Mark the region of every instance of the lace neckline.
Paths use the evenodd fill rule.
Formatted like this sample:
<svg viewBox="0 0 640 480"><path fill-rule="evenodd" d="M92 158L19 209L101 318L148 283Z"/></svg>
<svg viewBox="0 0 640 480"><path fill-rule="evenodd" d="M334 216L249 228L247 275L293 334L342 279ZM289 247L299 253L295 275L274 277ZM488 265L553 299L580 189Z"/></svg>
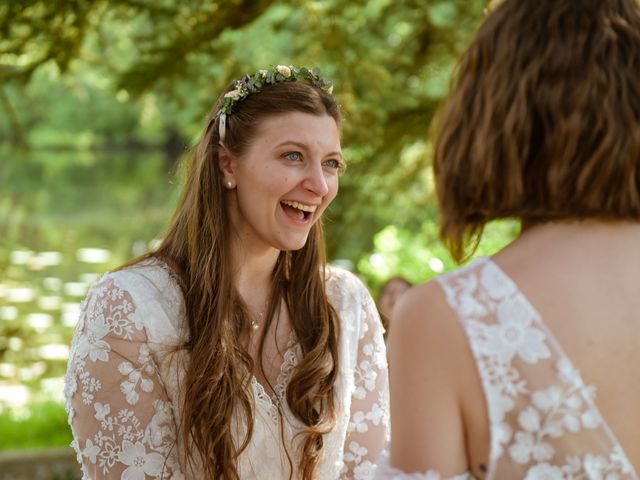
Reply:
<svg viewBox="0 0 640 480"><path fill-rule="evenodd" d="M283 405L286 405L286 388L292 376L299 359L299 345L292 333L283 355L283 361L281 364L272 396L270 395L265 387L260 382L255 375L251 375L251 384L256 402L264 406L270 417L275 421L279 421L280 412ZM144 264L158 266L166 273L177 286L182 287L182 281L171 267L163 260L156 257L150 257L140 263Z"/></svg>
<svg viewBox="0 0 640 480"><path fill-rule="evenodd" d="M530 302L516 283L491 257L485 256L477 259L469 265L469 269L486 264L490 264L501 277L503 282L514 289L520 297L522 301L522 305L530 311L537 327L541 329L561 361L575 374L578 389L587 389L592 387L586 384L571 359L544 321L542 316ZM583 399L589 406L592 412L600 419L600 426L605 432L615 448L624 459L626 463L631 469L635 477L633 478L638 478L634 465L630 461L617 437L600 411L594 400L590 396Z"/></svg>
<svg viewBox="0 0 640 480"><path fill-rule="evenodd" d="M279 372L274 389L273 395L270 395L254 374L251 377L251 383L256 401L266 409L271 419L277 422L279 421L280 413L283 406L286 405L286 388L293 374L299 358L299 345L295 339L291 338L283 355L283 362L281 363Z"/></svg>

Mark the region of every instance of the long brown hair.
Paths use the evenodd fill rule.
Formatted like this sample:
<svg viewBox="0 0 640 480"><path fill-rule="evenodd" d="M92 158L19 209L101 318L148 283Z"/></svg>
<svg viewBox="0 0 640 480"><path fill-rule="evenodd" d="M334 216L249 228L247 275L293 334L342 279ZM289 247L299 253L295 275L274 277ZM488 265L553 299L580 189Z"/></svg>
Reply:
<svg viewBox="0 0 640 480"><path fill-rule="evenodd" d="M495 219L512 217L534 221L590 218L639 220L640 213L640 11L636 0L506 0L491 12L462 58L452 92L437 122L434 170L441 213L441 234L456 260L463 260L468 243L472 254L486 223Z"/></svg>
<svg viewBox="0 0 640 480"><path fill-rule="evenodd" d="M207 479L239 479L236 461L251 439L254 414L250 382L255 363L240 340L249 324L246 305L235 288L230 249L231 227L227 197L218 163L219 129L217 115L222 97L210 112L203 134L194 149L181 198L165 238L155 255L172 265L182 280L189 336L185 346L190 356L184 379L181 430L186 460L191 465L201 467ZM312 479L322 448L322 436L334 427L336 414L334 387L338 371L338 318L326 295L322 225L319 220L312 228L305 246L298 251L282 251L278 258L272 276L272 293L259 348L260 367L266 332L281 301L285 302L303 355L286 389L286 399L291 412L304 423L302 451L296 453L296 466L303 479ZM316 115L330 115L340 124L341 117L335 101L316 87L300 82L288 82L268 86L243 100L227 119L225 146L233 155L240 157L251 142L261 121L271 115L289 112L304 112ZM234 438L237 418L243 418L247 432L244 439Z"/></svg>

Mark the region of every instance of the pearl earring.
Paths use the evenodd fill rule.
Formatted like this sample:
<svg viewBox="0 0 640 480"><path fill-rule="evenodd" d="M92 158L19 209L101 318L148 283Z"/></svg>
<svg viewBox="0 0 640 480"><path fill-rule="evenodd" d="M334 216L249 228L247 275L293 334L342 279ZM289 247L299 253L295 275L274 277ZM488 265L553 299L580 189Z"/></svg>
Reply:
<svg viewBox="0 0 640 480"><path fill-rule="evenodd" d="M226 185L228 189L232 189L234 186L234 185L232 181L228 181L227 180Z"/></svg>

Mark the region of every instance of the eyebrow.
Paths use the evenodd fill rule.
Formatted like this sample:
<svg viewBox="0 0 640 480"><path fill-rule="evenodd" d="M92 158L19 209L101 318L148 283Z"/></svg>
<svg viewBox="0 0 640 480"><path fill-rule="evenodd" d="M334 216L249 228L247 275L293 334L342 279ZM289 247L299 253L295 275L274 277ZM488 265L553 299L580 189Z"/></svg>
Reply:
<svg viewBox="0 0 640 480"><path fill-rule="evenodd" d="M305 150L309 150L309 148L306 144L299 142L291 140L287 140L287 141L282 142L275 147L275 148L279 148L288 145L292 145L296 146ZM336 151L328 154L325 156L340 156L342 159L342 152L338 151Z"/></svg>

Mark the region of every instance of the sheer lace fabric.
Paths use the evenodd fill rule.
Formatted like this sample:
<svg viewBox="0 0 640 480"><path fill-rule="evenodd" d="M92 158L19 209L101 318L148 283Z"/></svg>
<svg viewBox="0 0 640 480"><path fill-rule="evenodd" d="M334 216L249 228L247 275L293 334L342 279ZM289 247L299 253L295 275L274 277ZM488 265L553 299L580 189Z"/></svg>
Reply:
<svg viewBox="0 0 640 480"><path fill-rule="evenodd" d="M407 473L395 468L390 465L388 454L387 452L383 452L378 459L378 462L375 479L378 480L473 480L474 478L470 473L466 473L450 477L444 477L434 470L430 470L426 472Z"/></svg>
<svg viewBox="0 0 640 480"><path fill-rule="evenodd" d="M83 305L73 342L65 384L66 405L74 438L73 444L85 478L160 479L200 479L197 467L186 468L181 462L182 444L177 428L180 424L181 382L188 357L177 348L185 338L184 306L180 290L165 264L154 260L125 270L107 274L91 288ZM323 455L317 470L317 478L326 479L346 478L368 479L373 477L375 460L388 436L388 408L386 359L381 327L375 306L365 287L348 272L331 268L327 282L328 295L341 320L340 354L340 372L336 387L337 392L338 418L336 428L325 437ZM289 411L285 398L286 386L301 355L298 346L294 341L286 352L273 396L269 396L254 376L251 386L255 402L255 420L252 440L237 462L241 479L288 479L291 470L283 444L294 453L299 443L295 435L303 426ZM241 435L246 427L238 417L236 434Z"/></svg>
<svg viewBox="0 0 640 480"><path fill-rule="evenodd" d="M491 259L483 258L466 267L439 278L449 306L454 310L466 332L477 366L489 411L491 444L487 479L607 479L639 479L616 438L600 414L594 402L595 390L584 384L578 372L535 310L510 278ZM397 478L416 479L425 477L408 476Z"/></svg>

